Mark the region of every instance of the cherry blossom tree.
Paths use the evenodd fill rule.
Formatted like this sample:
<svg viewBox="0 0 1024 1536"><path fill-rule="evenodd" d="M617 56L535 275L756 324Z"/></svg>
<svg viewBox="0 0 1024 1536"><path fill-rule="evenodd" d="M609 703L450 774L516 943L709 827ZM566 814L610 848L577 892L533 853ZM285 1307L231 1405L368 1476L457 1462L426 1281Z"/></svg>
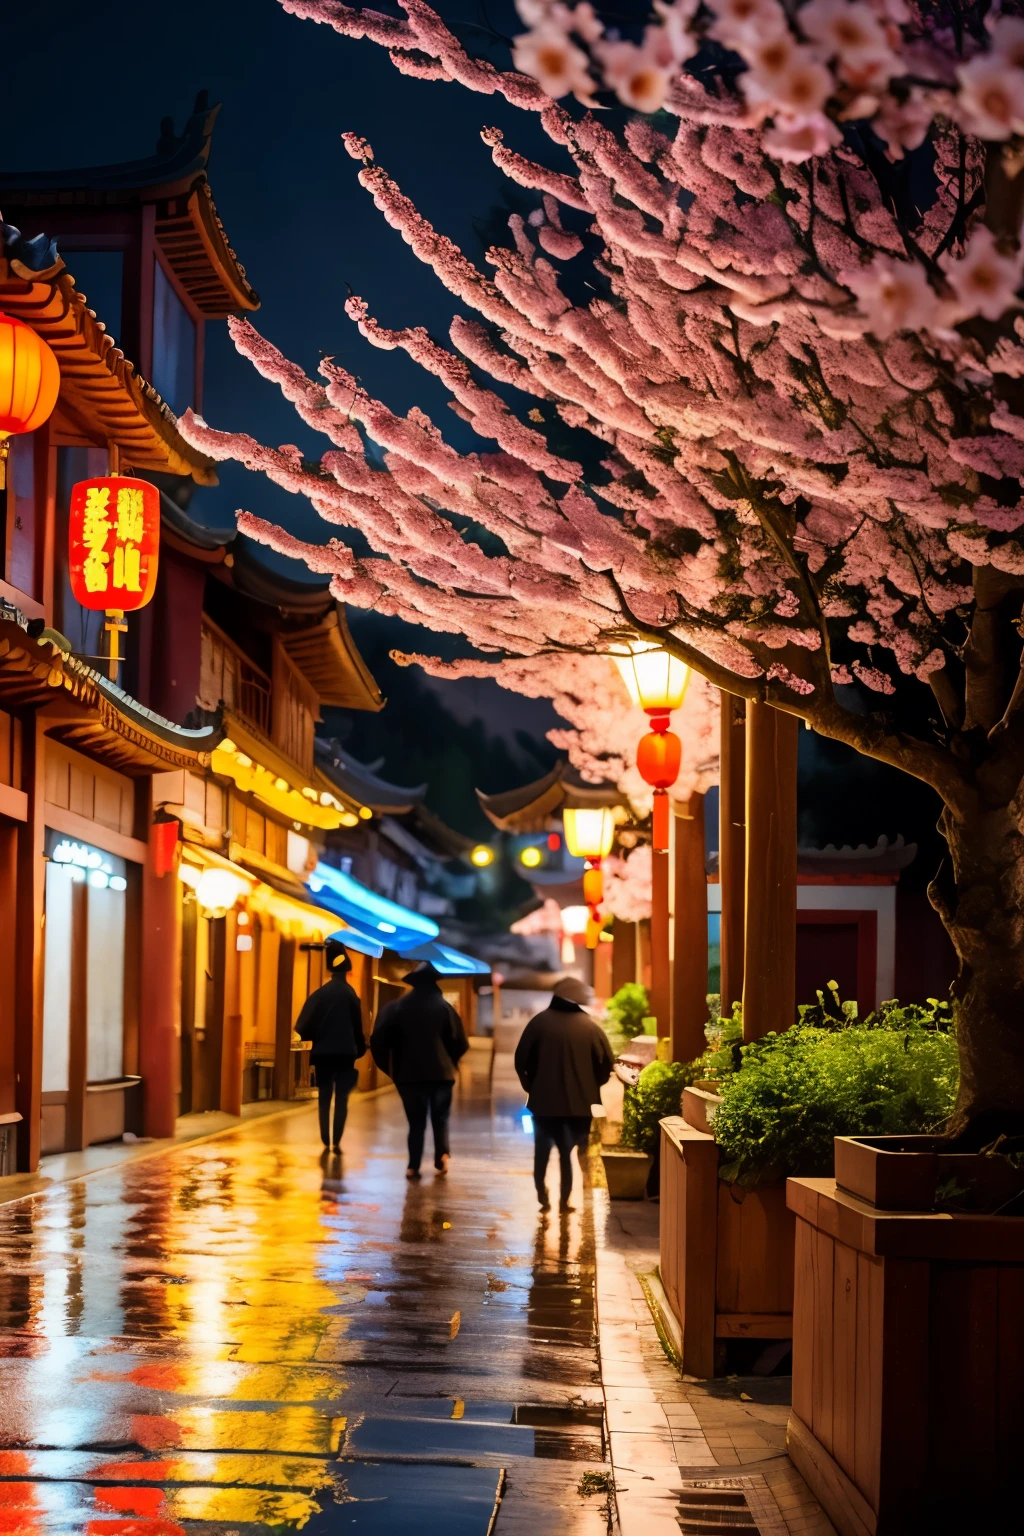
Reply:
<svg viewBox="0 0 1024 1536"><path fill-rule="evenodd" d="M481 448L458 454L421 409L399 417L332 359L313 381L243 320L231 324L236 345L330 445L319 462L187 418L182 429L205 452L238 460L309 500L329 525L358 529L374 553L357 555L339 534L316 546L243 512L241 530L329 575L340 599L465 638L484 663L525 668L605 653L626 634L667 647L716 686L803 717L815 730L919 777L941 795L949 858L930 890L961 959L956 991L962 1071L956 1127L977 1140L1024 1124L1024 855L1020 803L1024 756L1024 506L1024 319L1018 305L1024 149L1024 21L898 0L716 0L663 3L640 43L610 35L590 7L532 2L510 71L470 55L424 0L403 0L400 18L327 0L281 0L289 12L385 47L403 73L500 97L538 118L553 147L551 167L527 160L493 128L482 135L498 167L537 199L533 215L510 219L512 245L490 251L488 276L420 215L359 136L344 135L360 181L390 225L461 303L446 346L419 328L389 329L352 296L347 313L372 346L402 350L443 383ZM564 277L585 261L596 291L586 305L569 299ZM621 126L604 112L611 92L638 112Z"/></svg>

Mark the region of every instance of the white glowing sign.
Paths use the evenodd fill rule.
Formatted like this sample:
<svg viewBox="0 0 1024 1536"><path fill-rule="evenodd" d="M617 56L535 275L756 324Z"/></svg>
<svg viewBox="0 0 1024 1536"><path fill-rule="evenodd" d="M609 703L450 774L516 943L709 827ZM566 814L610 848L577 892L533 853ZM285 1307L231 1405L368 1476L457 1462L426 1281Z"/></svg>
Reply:
<svg viewBox="0 0 1024 1536"><path fill-rule="evenodd" d="M115 873L107 855L94 848L65 838L56 844L50 856L54 863L68 867L72 880L79 882L85 881L95 889L109 888L115 891L124 891L127 887L127 879L122 875Z"/></svg>

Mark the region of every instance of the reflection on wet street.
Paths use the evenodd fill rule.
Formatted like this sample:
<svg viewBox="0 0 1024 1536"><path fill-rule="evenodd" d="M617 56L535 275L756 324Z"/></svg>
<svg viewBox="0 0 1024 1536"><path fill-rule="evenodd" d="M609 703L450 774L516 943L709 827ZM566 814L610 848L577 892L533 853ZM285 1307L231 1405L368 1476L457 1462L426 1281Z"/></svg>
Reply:
<svg viewBox="0 0 1024 1536"><path fill-rule="evenodd" d="M593 1234L589 1203L577 1192L575 1215L539 1222L530 1175L532 1147L515 1095L457 1102L451 1175L406 1184L403 1114L394 1093L352 1105L343 1164L321 1162L313 1112L250 1126L234 1136L138 1162L0 1208L0 1532L143 1536L264 1530L478 1536L494 1531L595 1536L607 1528L604 1502L577 1494L582 1474L606 1465L593 1308Z"/></svg>

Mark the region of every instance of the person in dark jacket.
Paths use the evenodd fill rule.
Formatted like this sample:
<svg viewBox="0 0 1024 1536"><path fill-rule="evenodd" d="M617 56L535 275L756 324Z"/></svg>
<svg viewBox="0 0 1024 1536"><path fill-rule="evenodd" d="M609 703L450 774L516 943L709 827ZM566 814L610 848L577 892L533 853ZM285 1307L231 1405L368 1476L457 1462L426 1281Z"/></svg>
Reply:
<svg viewBox="0 0 1024 1536"><path fill-rule="evenodd" d="M381 1009L370 1037L371 1050L376 1064L393 1079L403 1103L409 1127L407 1178L419 1179L428 1113L433 1131L435 1170L446 1174L450 1157L448 1124L458 1061L469 1048L463 1024L456 1010L445 1000L438 985L439 974L429 962L423 962L405 978L412 990Z"/></svg>
<svg viewBox="0 0 1024 1536"><path fill-rule="evenodd" d="M542 1211L551 1208L545 1183L551 1148L558 1148L561 1175L560 1208L568 1211L573 1179L571 1156L573 1147L584 1148L589 1140L593 1105L599 1102L601 1086L609 1080L615 1060L605 1033L583 1009L590 998L590 988L571 976L556 983L549 1007L529 1021L519 1041L514 1058L515 1071L528 1095L528 1108L533 1118L535 1139L534 1182Z"/></svg>
<svg viewBox="0 0 1024 1536"><path fill-rule="evenodd" d="M331 978L306 999L295 1028L301 1039L312 1042L311 1061L316 1073L321 1138L325 1149L338 1153L346 1121L349 1095L359 1079L354 1063L366 1050L360 999L347 980L352 963L344 946L338 940L327 940L325 957ZM332 1097L334 1106L333 1132L331 1136L331 1111Z"/></svg>

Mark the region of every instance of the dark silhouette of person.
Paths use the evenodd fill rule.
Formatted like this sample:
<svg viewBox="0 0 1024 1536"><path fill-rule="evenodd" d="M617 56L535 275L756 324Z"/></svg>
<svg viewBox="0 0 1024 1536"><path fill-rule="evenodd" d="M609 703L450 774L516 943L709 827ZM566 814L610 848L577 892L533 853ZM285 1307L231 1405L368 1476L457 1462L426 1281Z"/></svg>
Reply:
<svg viewBox="0 0 1024 1536"><path fill-rule="evenodd" d="M445 1175L450 1161L449 1120L453 1090L457 1075L457 1063L469 1048L463 1024L456 1010L445 1000L438 984L439 974L430 962L422 962L406 978L411 990L387 1005L379 1013L369 1043L376 1064L393 1079L402 1100L408 1123L408 1179L419 1178L428 1114L432 1125L435 1169Z"/></svg>
<svg viewBox="0 0 1024 1536"><path fill-rule="evenodd" d="M583 1008L591 999L590 987L575 978L567 977L555 984L550 1006L529 1021L517 1045L513 1065L528 1096L527 1106L533 1118L535 1142L534 1181L542 1211L551 1208L545 1181L552 1147L558 1149L561 1176L560 1209L568 1211L573 1179L571 1156L574 1145L581 1160L589 1138L592 1120L591 1106L599 1102L601 1086L609 1080L615 1060L606 1035Z"/></svg>
<svg viewBox="0 0 1024 1536"><path fill-rule="evenodd" d="M295 1030L302 1040L312 1041L311 1062L316 1071L320 1133L324 1147L338 1153L347 1117L348 1099L358 1080L355 1062L366 1050L360 999L347 980L351 965L350 957L341 941L329 939L325 946L325 958L330 974L329 980L309 996L299 1015ZM332 1097L334 1107L332 1136L331 1119Z"/></svg>

